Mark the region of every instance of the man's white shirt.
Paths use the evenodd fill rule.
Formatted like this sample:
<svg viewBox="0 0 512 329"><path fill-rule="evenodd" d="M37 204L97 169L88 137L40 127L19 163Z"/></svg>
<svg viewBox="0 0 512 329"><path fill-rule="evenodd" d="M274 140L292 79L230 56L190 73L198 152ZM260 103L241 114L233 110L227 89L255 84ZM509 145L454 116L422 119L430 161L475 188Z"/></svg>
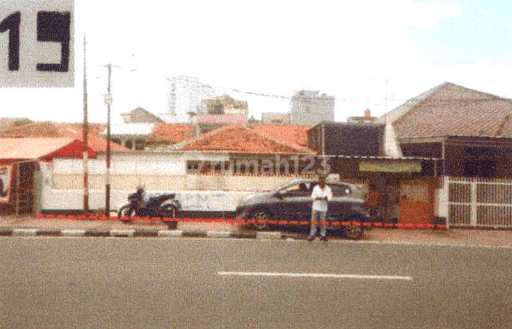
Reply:
<svg viewBox="0 0 512 329"><path fill-rule="evenodd" d="M313 189L311 197L313 200L313 204L312 209L315 211L323 211L323 212L327 211L328 207L328 200L329 202L332 198L332 192L329 186L325 185L324 189L323 189L318 185L316 185ZM315 200L315 199L320 197L321 198L327 197L327 201L325 200Z"/></svg>

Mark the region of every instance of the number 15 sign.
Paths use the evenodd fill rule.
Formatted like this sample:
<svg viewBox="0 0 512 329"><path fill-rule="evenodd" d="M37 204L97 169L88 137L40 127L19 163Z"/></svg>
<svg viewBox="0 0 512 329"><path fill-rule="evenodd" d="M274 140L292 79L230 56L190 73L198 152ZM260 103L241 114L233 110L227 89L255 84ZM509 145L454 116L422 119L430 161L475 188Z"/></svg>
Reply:
<svg viewBox="0 0 512 329"><path fill-rule="evenodd" d="M74 83L73 19L73 0L0 0L0 87L73 87Z"/></svg>

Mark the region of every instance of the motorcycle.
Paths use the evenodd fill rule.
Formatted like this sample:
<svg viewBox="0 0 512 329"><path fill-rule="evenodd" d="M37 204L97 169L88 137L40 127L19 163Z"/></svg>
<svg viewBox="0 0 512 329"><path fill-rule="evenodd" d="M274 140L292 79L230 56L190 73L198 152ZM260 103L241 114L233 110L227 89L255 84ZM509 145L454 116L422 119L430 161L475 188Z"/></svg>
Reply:
<svg viewBox="0 0 512 329"><path fill-rule="evenodd" d="M120 207L118 211L118 218L129 218L133 216L142 217L160 217L164 222L164 218L175 218L180 217L179 213L181 209L181 205L179 201L175 199L176 195L175 193L166 194L162 194L154 196L150 196L148 201L144 204L142 195L143 191L142 189L138 189L136 193L133 193L128 196L128 203ZM171 229L177 229L177 221L174 220L165 222L169 227ZM133 219L120 219L125 223L131 223Z"/></svg>

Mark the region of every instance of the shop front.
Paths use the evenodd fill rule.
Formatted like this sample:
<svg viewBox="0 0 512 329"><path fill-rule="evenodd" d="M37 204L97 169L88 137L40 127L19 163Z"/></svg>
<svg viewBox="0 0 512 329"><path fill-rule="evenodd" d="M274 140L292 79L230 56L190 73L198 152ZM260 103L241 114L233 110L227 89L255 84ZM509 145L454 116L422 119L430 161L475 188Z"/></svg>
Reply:
<svg viewBox="0 0 512 329"><path fill-rule="evenodd" d="M405 158L395 159L384 157L338 156L330 161L333 172L339 174L340 179L363 184L367 195L367 205L374 222L402 223L413 224L431 224L435 217L436 189L438 178L434 169L437 159L417 158Z"/></svg>

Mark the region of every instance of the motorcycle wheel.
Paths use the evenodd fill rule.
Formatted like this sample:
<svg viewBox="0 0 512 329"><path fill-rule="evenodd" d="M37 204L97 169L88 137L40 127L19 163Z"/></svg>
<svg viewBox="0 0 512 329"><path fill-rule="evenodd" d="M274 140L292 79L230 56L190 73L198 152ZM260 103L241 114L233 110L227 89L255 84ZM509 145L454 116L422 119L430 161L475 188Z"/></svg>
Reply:
<svg viewBox="0 0 512 329"><path fill-rule="evenodd" d="M177 221L176 219L180 217L179 211L175 206L171 205L166 205L162 208L161 213L162 222L164 218L172 218L176 220L174 220L165 222L167 225L169 229L176 229L177 227Z"/></svg>
<svg viewBox="0 0 512 329"><path fill-rule="evenodd" d="M117 216L119 218L125 217L130 217L133 215L134 211L131 206L127 205L125 205L119 209ZM124 223L131 223L134 221L132 220L124 220L122 219L120 220Z"/></svg>

